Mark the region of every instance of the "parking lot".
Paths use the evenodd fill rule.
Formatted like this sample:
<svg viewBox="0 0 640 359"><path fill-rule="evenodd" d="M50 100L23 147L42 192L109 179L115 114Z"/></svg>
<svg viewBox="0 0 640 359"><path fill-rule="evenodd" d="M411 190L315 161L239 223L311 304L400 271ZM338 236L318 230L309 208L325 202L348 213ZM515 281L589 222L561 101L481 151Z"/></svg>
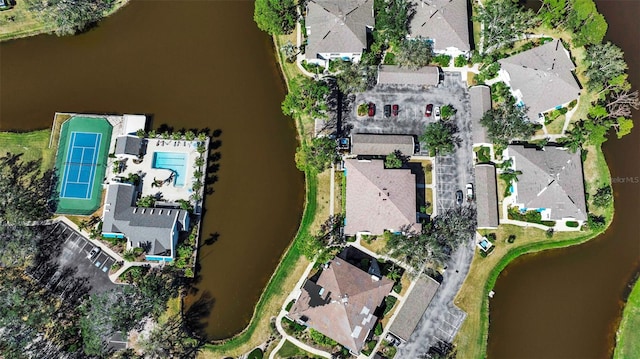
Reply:
<svg viewBox="0 0 640 359"><path fill-rule="evenodd" d="M100 293L116 287L116 285L108 278L108 274L111 267L115 262L114 258L101 251L90 259L88 255L95 246L76 231L62 222L57 222L52 231L59 233L57 236L63 243L61 252L57 259L61 269L65 267L77 267L76 276L88 278L91 289L91 293Z"/></svg>
<svg viewBox="0 0 640 359"><path fill-rule="evenodd" d="M458 111L454 118L462 123L470 123L469 96L466 83L462 82L459 73L447 73L442 83L435 87L425 87L390 85L378 86L367 92L357 94L352 107L345 115L344 122L345 128L350 129L350 133L365 133L422 135L427 124L436 120L433 115L429 117L425 116L425 110L427 103L436 106L451 105ZM370 102L376 104L376 111L374 117L364 116L357 116L357 108L358 104ZM386 104L391 105L398 104L399 111L397 116L385 117L383 108Z"/></svg>

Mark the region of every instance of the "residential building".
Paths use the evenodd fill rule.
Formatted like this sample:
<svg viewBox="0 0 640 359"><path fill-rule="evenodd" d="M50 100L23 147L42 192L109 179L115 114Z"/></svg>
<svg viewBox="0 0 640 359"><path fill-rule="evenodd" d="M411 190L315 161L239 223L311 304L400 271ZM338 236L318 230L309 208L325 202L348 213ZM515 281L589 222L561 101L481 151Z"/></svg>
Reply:
<svg viewBox="0 0 640 359"><path fill-rule="evenodd" d="M409 294L405 299L397 315L389 328L389 333L402 342L406 342L416 328L422 317L436 293L440 284L430 277L422 275L417 279L413 288Z"/></svg>
<svg viewBox="0 0 640 359"><path fill-rule="evenodd" d="M348 158L345 162L345 170L347 186L346 191L346 213L344 233L349 236L364 233L374 235L382 235L385 230L395 232L402 231L406 226L415 231L421 231L421 224L417 222L416 199L416 177L409 169L385 169L383 160L374 160L366 161Z"/></svg>
<svg viewBox="0 0 640 359"><path fill-rule="evenodd" d="M415 12L410 21L409 28L409 39L425 39L433 43L433 52L437 54L446 54L455 57L460 55L469 56L471 48L470 43L470 24L467 0L412 0L413 8Z"/></svg>
<svg viewBox="0 0 640 359"><path fill-rule="evenodd" d="M401 152L405 155L412 155L415 151L415 141L413 136L407 135L365 134L353 134L351 137L351 155L374 156L385 156L397 150Z"/></svg>
<svg viewBox="0 0 640 359"><path fill-rule="evenodd" d="M525 106L529 108L527 114L530 121L544 123L544 112L565 106L572 101L578 99L581 91L581 87L574 74L575 66L561 40L559 39L498 61L501 65L500 75L511 88L519 106Z"/></svg>
<svg viewBox="0 0 640 359"><path fill-rule="evenodd" d="M499 215L497 191L496 172L495 168L493 164L486 163L475 165L475 193L477 208L477 227L483 229L490 229L497 228L499 224Z"/></svg>
<svg viewBox="0 0 640 359"><path fill-rule="evenodd" d="M325 266L315 282L311 279L306 279L299 296L287 316L292 320L309 327L336 341L355 354L361 351L378 318L373 314L393 288L394 282L387 278L369 274L337 256Z"/></svg>
<svg viewBox="0 0 640 359"><path fill-rule="evenodd" d="M438 66L427 66L414 70L400 67L396 65L380 65L378 73L377 84L394 85L406 85L429 86L437 86L440 82L441 72Z"/></svg>
<svg viewBox="0 0 640 359"><path fill-rule="evenodd" d="M518 181L512 184L513 188L514 204L523 211L534 210L540 212L543 220L562 220L585 221L587 217L583 171L580 151L573 153L563 147L546 146L542 149L517 145L511 145L505 150L504 157L512 159L515 170L523 172L518 177Z"/></svg>
<svg viewBox="0 0 640 359"><path fill-rule="evenodd" d="M145 251L147 261L172 261L175 256L179 232L189 230L189 215L187 211L174 208L145 208L135 206L136 190L133 185L125 183L113 183L108 186L106 196L103 213L102 236L109 238L127 238L127 249L142 247Z"/></svg>
<svg viewBox="0 0 640 359"><path fill-rule="evenodd" d="M473 144L491 144L491 142L488 138L487 131L485 127L481 125L480 121L486 112L491 109L492 104L490 87L485 85L479 85L473 86L469 89L471 112L470 110L472 125L472 138Z"/></svg>
<svg viewBox="0 0 640 359"><path fill-rule="evenodd" d="M375 23L373 9L374 0L310 0L307 4L305 24L307 36L307 43L305 51L306 62L327 66L330 59L340 59L355 62L359 61L363 53L367 48L367 35L374 27Z"/></svg>

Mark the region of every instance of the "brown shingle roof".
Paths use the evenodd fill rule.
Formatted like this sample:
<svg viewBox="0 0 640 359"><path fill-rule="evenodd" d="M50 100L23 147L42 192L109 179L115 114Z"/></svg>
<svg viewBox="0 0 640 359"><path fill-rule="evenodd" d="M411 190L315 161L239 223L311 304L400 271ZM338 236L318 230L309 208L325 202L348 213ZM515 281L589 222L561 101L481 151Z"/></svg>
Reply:
<svg viewBox="0 0 640 359"><path fill-rule="evenodd" d="M377 84L384 84L416 85L425 86L435 86L439 84L440 74L440 69L436 66L427 66L414 70L406 68L402 68L396 65L380 65L378 73L378 77Z"/></svg>
<svg viewBox="0 0 640 359"><path fill-rule="evenodd" d="M382 234L386 230L398 230L405 225L412 225L415 230L420 231L421 225L416 220L416 184L415 175L408 169L384 169L383 160L361 161L348 158L345 162L347 178L346 203L346 214L345 235L354 235L360 232L369 232L376 235Z"/></svg>
<svg viewBox="0 0 640 359"><path fill-rule="evenodd" d="M360 352L366 338L376 322L377 318L373 313L392 289L394 283L386 277L380 278L373 276L341 259L336 257L329 263L327 268L322 271L316 283L307 280L298 299L287 316L293 320L305 322L308 326L329 337L354 352Z"/></svg>
<svg viewBox="0 0 640 359"><path fill-rule="evenodd" d="M533 147L526 147L518 145L509 145L508 150L508 156L514 157L514 167L522 172L514 186L516 190L517 203L529 209L547 208L551 210L551 220L559 220L565 218L572 218L578 220L586 220L586 211L585 192L580 151L572 153L563 148L551 146L545 146L543 151Z"/></svg>
<svg viewBox="0 0 640 359"><path fill-rule="evenodd" d="M414 287L405 301L392 324L389 330L395 336L404 341L407 341L415 329L438 289L440 284L431 278L422 276L417 281Z"/></svg>
<svg viewBox="0 0 640 359"><path fill-rule="evenodd" d="M365 155L378 156L387 155L397 150L401 151L405 155L412 155L414 152L414 148L415 144L413 136L405 135L366 134L353 134L351 137L352 148L351 146L351 154L360 155Z"/></svg>
<svg viewBox="0 0 640 359"><path fill-rule="evenodd" d="M479 164L475 166L475 194L477 206L477 224L478 228L497 228L499 224L499 218L497 193L496 174L494 164Z"/></svg>

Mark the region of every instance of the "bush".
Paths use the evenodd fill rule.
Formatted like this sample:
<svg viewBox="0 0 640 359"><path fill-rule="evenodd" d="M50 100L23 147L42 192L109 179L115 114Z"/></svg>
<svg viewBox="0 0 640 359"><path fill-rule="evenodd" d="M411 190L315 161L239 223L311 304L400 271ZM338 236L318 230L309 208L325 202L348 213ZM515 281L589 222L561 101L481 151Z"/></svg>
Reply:
<svg viewBox="0 0 640 359"><path fill-rule="evenodd" d="M313 329L309 329L309 335L312 340L319 345L332 347L337 345L337 342L332 339Z"/></svg>
<svg viewBox="0 0 640 359"><path fill-rule="evenodd" d="M306 329L306 326L300 324L289 319L285 317L282 320L283 327L288 334L291 335L302 332Z"/></svg>
<svg viewBox="0 0 640 359"><path fill-rule="evenodd" d="M381 322L378 322L374 330L374 334L378 336L382 335L383 331L383 328Z"/></svg>
<svg viewBox="0 0 640 359"><path fill-rule="evenodd" d="M262 359L264 354L260 348L256 348L248 354L247 359Z"/></svg>
<svg viewBox="0 0 640 359"><path fill-rule="evenodd" d="M403 289L402 285L400 281L399 281L395 283L392 290L397 293L399 294L402 290Z"/></svg>
<svg viewBox="0 0 640 359"><path fill-rule="evenodd" d="M567 221L566 224L567 227L573 228L577 228L579 225L579 223L575 221Z"/></svg>
<svg viewBox="0 0 640 359"><path fill-rule="evenodd" d="M285 310L288 312L294 304L295 302L295 300L292 300L286 305Z"/></svg>
<svg viewBox="0 0 640 359"><path fill-rule="evenodd" d="M463 55L459 55L454 59L454 63L455 67L462 67L467 65L468 63L468 62L467 58Z"/></svg>
<svg viewBox="0 0 640 359"><path fill-rule="evenodd" d="M358 116L363 116L367 115L368 109L368 105L367 103L363 103L359 105L358 104L357 111Z"/></svg>
<svg viewBox="0 0 640 359"><path fill-rule="evenodd" d="M192 268L186 268L184 274L185 277L189 278L193 278L195 276Z"/></svg>
<svg viewBox="0 0 640 359"><path fill-rule="evenodd" d="M553 228L549 228L545 233L546 237L549 238L553 237L554 232Z"/></svg>
<svg viewBox="0 0 640 359"><path fill-rule="evenodd" d="M385 298L385 307L384 311L383 316L385 316L392 310L394 306L397 301L397 298L393 296L390 295Z"/></svg>
<svg viewBox="0 0 640 359"><path fill-rule="evenodd" d="M486 235L486 237L489 241L493 243L494 241L495 243L496 238L497 238L495 233L490 233Z"/></svg>
<svg viewBox="0 0 640 359"><path fill-rule="evenodd" d="M451 57L452 56L448 55L441 54L433 57L433 62L434 62L440 66L443 67L448 67L451 61Z"/></svg>
<svg viewBox="0 0 640 359"><path fill-rule="evenodd" d="M507 242L510 243L514 243L516 239L516 235L512 235L514 234L510 235L509 236Z"/></svg>

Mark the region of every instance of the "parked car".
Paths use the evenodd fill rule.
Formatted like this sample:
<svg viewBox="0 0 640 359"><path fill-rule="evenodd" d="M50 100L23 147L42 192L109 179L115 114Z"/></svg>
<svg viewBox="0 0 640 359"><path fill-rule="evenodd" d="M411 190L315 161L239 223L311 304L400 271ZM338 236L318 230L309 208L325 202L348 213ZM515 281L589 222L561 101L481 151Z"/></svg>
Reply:
<svg viewBox="0 0 640 359"><path fill-rule="evenodd" d="M433 111L433 104L430 104L426 105L425 115L426 117L430 117L432 115Z"/></svg>
<svg viewBox="0 0 640 359"><path fill-rule="evenodd" d="M458 205L462 205L463 201L463 194L462 190L457 190L456 193L456 202Z"/></svg>
<svg viewBox="0 0 640 359"><path fill-rule="evenodd" d="M369 117L373 117L375 115L376 107L374 103L370 102L369 101L368 108L368 115Z"/></svg>
<svg viewBox="0 0 640 359"><path fill-rule="evenodd" d="M385 105L384 106L384 116L386 117L390 117L391 115L391 105L387 104Z"/></svg>
<svg viewBox="0 0 640 359"><path fill-rule="evenodd" d="M399 108L400 107L396 104L395 103L392 107L392 112L393 116L398 116Z"/></svg>
<svg viewBox="0 0 640 359"><path fill-rule="evenodd" d="M472 201L474 198L474 193L473 184L469 183L466 185L467 199L468 201Z"/></svg>
<svg viewBox="0 0 640 359"><path fill-rule="evenodd" d="M94 247L89 253L87 257L87 258L92 259L96 257L101 250L99 247Z"/></svg>
<svg viewBox="0 0 640 359"><path fill-rule="evenodd" d="M441 119L440 112L440 107L436 106L434 109L434 117L436 121L437 119L437 121Z"/></svg>

